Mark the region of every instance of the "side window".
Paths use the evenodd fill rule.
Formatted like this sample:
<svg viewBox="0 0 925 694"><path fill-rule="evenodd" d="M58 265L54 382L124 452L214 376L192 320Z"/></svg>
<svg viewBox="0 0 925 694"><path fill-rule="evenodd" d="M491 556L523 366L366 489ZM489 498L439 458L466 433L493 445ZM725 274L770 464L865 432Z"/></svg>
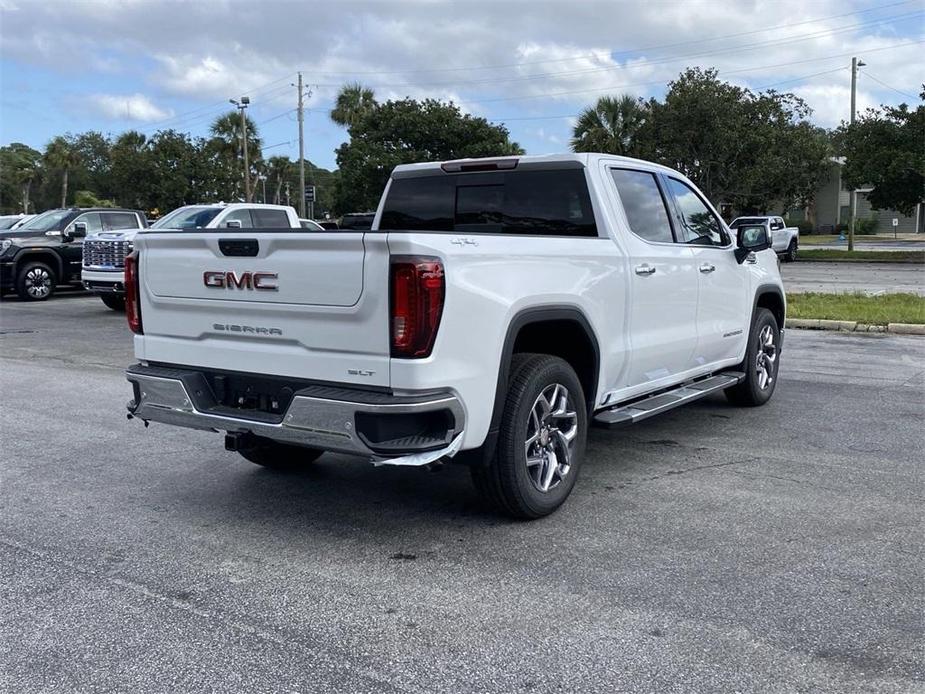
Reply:
<svg viewBox="0 0 925 694"><path fill-rule="evenodd" d="M87 224L87 233L90 234L97 233L103 230L101 224L100 213L96 212L89 212L80 215L73 220L68 226L68 231L73 230L75 222L82 222Z"/></svg>
<svg viewBox="0 0 925 694"><path fill-rule="evenodd" d="M695 191L685 183L673 178L668 178L668 186L677 205L681 226L680 242L697 245L718 246L725 246L730 242L717 217L713 214Z"/></svg>
<svg viewBox="0 0 925 694"><path fill-rule="evenodd" d="M139 227L138 219L134 213L122 212L104 212L100 214L103 231L130 229L134 229Z"/></svg>
<svg viewBox="0 0 925 694"><path fill-rule="evenodd" d="M289 228L290 226L287 214L283 210L267 209L254 209L250 211L254 222L254 226L260 228L271 228L276 229Z"/></svg>
<svg viewBox="0 0 925 694"><path fill-rule="evenodd" d="M654 174L646 172L612 168L611 173L618 190L631 231L637 236L647 241L672 243L674 239L665 202L658 187Z"/></svg>
<svg viewBox="0 0 925 694"><path fill-rule="evenodd" d="M227 227L227 223L230 221L239 221L241 224L241 228L253 228L254 226L251 215L251 211L247 209L238 209L230 212L222 221L220 225L222 227Z"/></svg>

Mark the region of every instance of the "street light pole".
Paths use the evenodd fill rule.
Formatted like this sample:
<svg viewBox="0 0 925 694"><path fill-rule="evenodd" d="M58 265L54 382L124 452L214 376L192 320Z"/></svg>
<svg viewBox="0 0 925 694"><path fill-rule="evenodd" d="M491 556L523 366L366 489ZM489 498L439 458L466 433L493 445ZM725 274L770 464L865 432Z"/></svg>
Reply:
<svg viewBox="0 0 925 694"><path fill-rule="evenodd" d="M304 158L304 139L303 132L304 106L302 73L298 72L298 120L299 142L299 202L300 217L305 219L305 181Z"/></svg>
<svg viewBox="0 0 925 694"><path fill-rule="evenodd" d="M250 101L248 96L242 96L240 102L234 99L228 100L233 104L241 111L242 143L244 168L245 200L248 204L252 202L252 198L249 171L249 161L247 135L247 124L245 111Z"/></svg>
<svg viewBox="0 0 925 694"><path fill-rule="evenodd" d="M853 57L851 67L850 121L851 126L855 123L856 115L856 99L857 77L859 68L867 65L862 61L860 61L857 57ZM850 193L850 212L848 240L848 250L853 252L857 207L857 192L853 187Z"/></svg>

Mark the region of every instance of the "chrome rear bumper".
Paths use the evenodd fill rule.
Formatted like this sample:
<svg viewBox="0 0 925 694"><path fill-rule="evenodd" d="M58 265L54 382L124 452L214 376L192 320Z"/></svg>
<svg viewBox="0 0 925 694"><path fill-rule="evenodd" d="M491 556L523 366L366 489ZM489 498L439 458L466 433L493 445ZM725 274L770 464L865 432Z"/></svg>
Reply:
<svg viewBox="0 0 925 694"><path fill-rule="evenodd" d="M284 412L276 415L254 410L238 410L216 404L204 374L192 370L136 365L126 371L127 378L133 385L136 397L128 404L129 414L140 419L202 430L249 433L281 442L370 457L385 458L446 449L464 429L464 410L457 396L447 392L403 396L341 387L310 386L296 391ZM431 417L428 431L383 441L371 434L370 427L395 415ZM433 421L446 423L434 428Z"/></svg>

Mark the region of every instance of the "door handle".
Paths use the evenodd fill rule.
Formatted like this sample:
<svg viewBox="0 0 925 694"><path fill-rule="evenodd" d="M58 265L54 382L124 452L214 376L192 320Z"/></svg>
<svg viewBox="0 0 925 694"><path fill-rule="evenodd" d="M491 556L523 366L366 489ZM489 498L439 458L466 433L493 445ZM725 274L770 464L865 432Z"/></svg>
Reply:
<svg viewBox="0 0 925 694"><path fill-rule="evenodd" d="M705 263L700 265L699 270L702 273L710 273L715 271L715 266L709 263Z"/></svg>
<svg viewBox="0 0 925 694"><path fill-rule="evenodd" d="M635 267L635 272L637 275L646 276L652 275L656 272L656 268L647 264L643 264Z"/></svg>

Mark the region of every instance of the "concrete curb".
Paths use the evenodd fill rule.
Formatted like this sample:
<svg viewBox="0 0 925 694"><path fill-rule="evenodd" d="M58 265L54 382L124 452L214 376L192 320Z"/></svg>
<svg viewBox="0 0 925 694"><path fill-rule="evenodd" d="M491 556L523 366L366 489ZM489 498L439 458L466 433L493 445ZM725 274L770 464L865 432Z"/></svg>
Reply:
<svg viewBox="0 0 925 694"><path fill-rule="evenodd" d="M882 333L886 332L895 334L914 335L925 335L925 324L890 323L886 326L860 323L852 321L845 321L822 319L798 319L788 318L786 322L786 328L791 329L825 330L834 331L851 332Z"/></svg>

